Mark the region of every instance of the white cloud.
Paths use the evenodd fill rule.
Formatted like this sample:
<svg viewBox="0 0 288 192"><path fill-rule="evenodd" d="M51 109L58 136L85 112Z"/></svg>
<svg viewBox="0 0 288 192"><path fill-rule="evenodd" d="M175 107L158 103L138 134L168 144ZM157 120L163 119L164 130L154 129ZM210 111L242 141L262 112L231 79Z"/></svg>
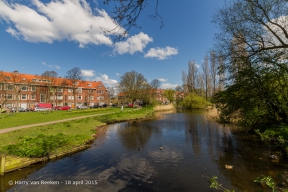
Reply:
<svg viewBox="0 0 288 192"><path fill-rule="evenodd" d="M130 53L131 55L138 51L141 52L143 52L143 50L149 42L153 42L153 38L149 37L148 35L141 32L139 34L129 37L127 40L120 42L115 43L115 46L114 51L120 54Z"/></svg>
<svg viewBox="0 0 288 192"><path fill-rule="evenodd" d="M158 58L159 60L163 60L168 58L169 56L173 55L177 55L178 53L178 49L176 48L171 47L167 46L164 48L155 47L157 48L152 48L143 56L145 57Z"/></svg>
<svg viewBox="0 0 288 192"><path fill-rule="evenodd" d="M0 19L6 20L11 26L5 31L16 37L20 37L29 42L42 42L51 43L54 41L68 40L78 42L81 49L88 44L93 44L97 45L102 44L109 45L113 44L108 35L112 34L104 34L101 28L108 29L113 29L116 25L106 12L103 10L96 9L94 14L86 0L54 0L46 4L45 4L39 0L32 0L33 8L18 3L12 4L0 0ZM119 29L118 34L123 32L123 29Z"/></svg>
<svg viewBox="0 0 288 192"><path fill-rule="evenodd" d="M169 88L173 89L177 86L179 85L177 84L164 83L161 87L161 88L165 89L169 89Z"/></svg>
<svg viewBox="0 0 288 192"><path fill-rule="evenodd" d="M165 82L169 80L167 79L161 78L157 79L161 82Z"/></svg>
<svg viewBox="0 0 288 192"><path fill-rule="evenodd" d="M19 39L19 35L20 36L18 32L10 27L9 26L6 30L6 32L10 33L10 34L18 39Z"/></svg>
<svg viewBox="0 0 288 192"><path fill-rule="evenodd" d="M117 83L118 85L118 81L113 79L109 79L108 75L104 74L103 73L100 77L96 77L95 80L96 81L100 81L107 87L114 87Z"/></svg>
<svg viewBox="0 0 288 192"><path fill-rule="evenodd" d="M200 68L200 65L196 64L195 63L196 68Z"/></svg>
<svg viewBox="0 0 288 192"><path fill-rule="evenodd" d="M118 73L115 74L118 76L120 76L120 74Z"/></svg>
<svg viewBox="0 0 288 192"><path fill-rule="evenodd" d="M96 71L92 70L81 70L82 76L87 77L92 77L96 74L93 73Z"/></svg>
<svg viewBox="0 0 288 192"><path fill-rule="evenodd" d="M41 63L41 64L48 67L53 68L60 69L60 66L56 65L53 65L47 64L44 62Z"/></svg>

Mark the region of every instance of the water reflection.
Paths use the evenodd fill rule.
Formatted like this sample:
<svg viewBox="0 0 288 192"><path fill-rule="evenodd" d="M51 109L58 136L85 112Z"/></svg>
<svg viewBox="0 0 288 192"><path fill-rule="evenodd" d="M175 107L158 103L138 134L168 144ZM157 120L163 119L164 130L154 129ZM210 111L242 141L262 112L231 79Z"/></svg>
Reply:
<svg viewBox="0 0 288 192"><path fill-rule="evenodd" d="M253 182L255 177L270 174L275 175L284 171L288 171L285 162L271 163L269 157L270 149L257 139L234 133L237 128L225 127L203 117L203 111L192 111L183 110L176 112L157 113L156 117L148 120L127 122L99 128L97 140L93 144L91 148L55 162L51 162L41 169L31 174L12 179L18 179L22 178L27 181L38 180L58 180L64 182L59 185L26 185L13 186L9 191L17 190L22 191L211 191L207 177L217 176L220 183L226 188L251 191L262 190L261 186ZM66 185L66 181L78 181L80 180L97 180L97 185ZM226 164L234 166L232 170L225 169ZM164 150L158 150L161 144ZM1 181L3 186L7 179ZM10 189L5 184L4 189Z"/></svg>
<svg viewBox="0 0 288 192"><path fill-rule="evenodd" d="M136 121L132 121L125 124L122 124L118 130L118 133L124 147L129 150L136 150L145 148L146 143L148 142L152 134L152 132L153 128L150 126L139 125Z"/></svg>

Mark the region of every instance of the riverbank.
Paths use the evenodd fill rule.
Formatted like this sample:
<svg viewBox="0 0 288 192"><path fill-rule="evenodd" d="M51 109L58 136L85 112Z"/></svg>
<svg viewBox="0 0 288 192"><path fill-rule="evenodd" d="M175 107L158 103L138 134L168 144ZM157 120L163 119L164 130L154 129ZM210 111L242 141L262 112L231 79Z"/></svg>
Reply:
<svg viewBox="0 0 288 192"><path fill-rule="evenodd" d="M27 162L35 163L39 161L32 161L40 158L40 161L45 161L57 157L61 154L63 156L72 152L70 151L78 152L75 149L81 150L88 147L90 142L97 137L97 128L104 125L123 121L139 119L145 118L152 115L153 111L152 107L140 108L142 109L132 110L124 109L124 111L119 111L116 113L112 113L99 116L85 118L66 122L28 128L18 130L6 133L0 135L0 152L6 156L12 157L15 156L15 158L9 161L14 161L17 163L5 171L5 167L0 170L3 172L11 171L26 166L31 165Z"/></svg>

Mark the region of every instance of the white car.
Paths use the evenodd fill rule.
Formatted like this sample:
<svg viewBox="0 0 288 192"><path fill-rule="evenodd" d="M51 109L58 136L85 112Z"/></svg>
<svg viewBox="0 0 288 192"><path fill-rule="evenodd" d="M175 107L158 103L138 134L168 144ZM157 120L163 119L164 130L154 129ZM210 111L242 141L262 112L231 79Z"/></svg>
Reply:
<svg viewBox="0 0 288 192"><path fill-rule="evenodd" d="M33 111L37 112L41 111L45 111L49 110L49 108L35 107Z"/></svg>

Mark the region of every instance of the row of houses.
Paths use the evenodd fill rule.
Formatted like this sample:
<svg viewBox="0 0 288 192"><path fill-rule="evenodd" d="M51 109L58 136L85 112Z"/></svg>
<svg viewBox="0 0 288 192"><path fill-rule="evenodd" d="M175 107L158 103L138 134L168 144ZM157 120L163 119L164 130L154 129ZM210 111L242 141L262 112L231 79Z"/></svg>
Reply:
<svg viewBox="0 0 288 192"><path fill-rule="evenodd" d="M21 74L17 71L11 72L4 72L0 71L0 107L11 107L34 108L39 103L52 103L53 106L69 106L73 108L77 106L87 106L100 105L105 103L108 104L110 100L107 89L101 81L85 81L81 80L73 81L70 79L59 77L54 77L25 74ZM164 89L158 89L156 92L156 100L160 103L166 103L170 101L163 95ZM120 99L125 95L120 96L121 92L119 95L119 102L124 102L126 99ZM179 93L177 91L174 97L179 97ZM184 94L180 93L180 97L184 97ZM74 105L76 100L76 106Z"/></svg>
<svg viewBox="0 0 288 192"><path fill-rule="evenodd" d="M17 71L12 72L0 72L0 101L1 107L15 107L32 108L38 103L51 103L55 106L62 106L67 105L73 108L75 107L74 100L76 98L76 105L90 106L99 104L108 103L108 94L106 88L101 81L85 81L79 80L74 83L69 79L60 77L48 77L36 75L25 74L21 74Z"/></svg>

